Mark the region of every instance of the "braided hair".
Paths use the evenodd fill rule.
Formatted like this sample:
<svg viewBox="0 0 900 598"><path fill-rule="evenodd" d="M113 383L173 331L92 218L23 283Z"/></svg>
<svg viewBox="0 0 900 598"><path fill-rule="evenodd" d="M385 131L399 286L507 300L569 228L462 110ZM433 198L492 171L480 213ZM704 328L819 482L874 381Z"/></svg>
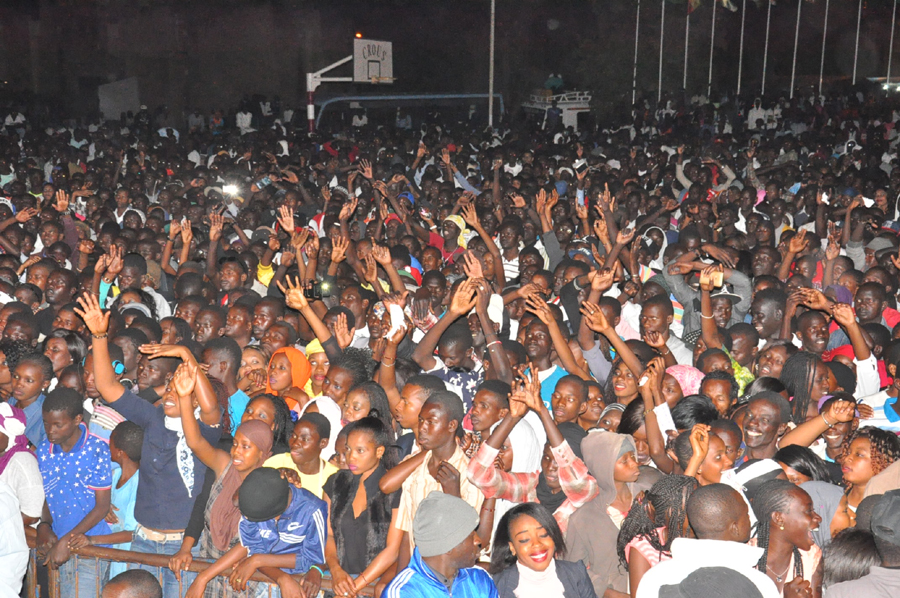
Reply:
<svg viewBox="0 0 900 598"><path fill-rule="evenodd" d="M771 522L772 514L778 512L784 513L788 510L793 499L793 492L799 488L787 480L775 479L768 481L761 485L752 500L752 506L754 513L758 520L757 533L757 546L765 550L756 567L760 571L766 574ZM803 577L803 567L799 550L796 546L793 546L794 577Z"/></svg>
<svg viewBox="0 0 900 598"><path fill-rule="evenodd" d="M628 571L625 548L635 538L642 538L648 541L652 547L661 553L670 554L671 545L674 539L684 536L686 517L686 505L690 495L700 486L695 478L676 474L665 476L653 485L649 491L643 492L636 497L633 504L620 529L617 542L617 551L621 565ZM665 542L662 542L656 530L661 527L665 528ZM651 519L650 512L652 506L654 515Z"/></svg>
<svg viewBox="0 0 900 598"><path fill-rule="evenodd" d="M798 425L806 421L808 408L815 379L816 366L823 363L819 357L810 352L802 351L790 357L784 363L781 375L781 380L792 397L791 408L793 422Z"/></svg>
<svg viewBox="0 0 900 598"><path fill-rule="evenodd" d="M869 439L870 444L870 457L873 475L877 475L900 458L900 439L893 433L874 426L865 426L854 431L847 435L842 444L842 452L839 462L843 462L850 453L851 442L859 438Z"/></svg>

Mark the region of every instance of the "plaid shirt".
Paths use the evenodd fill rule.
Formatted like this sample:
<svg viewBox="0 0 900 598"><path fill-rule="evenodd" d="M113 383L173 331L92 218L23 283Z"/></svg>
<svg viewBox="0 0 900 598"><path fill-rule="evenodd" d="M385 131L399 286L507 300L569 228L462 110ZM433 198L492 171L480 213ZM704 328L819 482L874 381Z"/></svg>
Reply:
<svg viewBox="0 0 900 598"><path fill-rule="evenodd" d="M480 488L486 498L494 498L505 499L515 503L537 502L536 488L538 483L540 472L522 473L513 473L505 472L495 467L495 461L499 450L483 443L473 458L468 462L467 477L472 484ZM563 533L566 532L568 520L572 513L598 495L599 490L596 480L591 476L582 460L575 456L567 442L563 441L559 447L550 447L558 466L558 472L560 485L567 498L554 513L554 517L558 522Z"/></svg>

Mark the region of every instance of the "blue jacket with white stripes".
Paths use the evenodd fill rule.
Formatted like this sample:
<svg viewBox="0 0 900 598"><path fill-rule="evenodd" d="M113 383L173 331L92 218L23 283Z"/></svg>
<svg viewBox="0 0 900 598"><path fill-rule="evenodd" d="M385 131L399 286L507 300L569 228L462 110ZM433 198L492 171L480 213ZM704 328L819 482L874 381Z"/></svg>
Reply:
<svg viewBox="0 0 900 598"><path fill-rule="evenodd" d="M498 598L498 591L490 575L483 569L476 567L460 569L449 592L444 584L437 578L432 570L423 562L417 547L413 553L410 563L405 569L399 572L385 589L382 595L385 598L443 598L449 596L456 598Z"/></svg>
<svg viewBox="0 0 900 598"><path fill-rule="evenodd" d="M286 509L279 518L260 522L252 522L242 517L239 525L240 541L250 554L296 554L296 568L284 571L291 574L307 572L312 565L325 563L324 551L327 533L327 504L307 490L291 486L292 497Z"/></svg>

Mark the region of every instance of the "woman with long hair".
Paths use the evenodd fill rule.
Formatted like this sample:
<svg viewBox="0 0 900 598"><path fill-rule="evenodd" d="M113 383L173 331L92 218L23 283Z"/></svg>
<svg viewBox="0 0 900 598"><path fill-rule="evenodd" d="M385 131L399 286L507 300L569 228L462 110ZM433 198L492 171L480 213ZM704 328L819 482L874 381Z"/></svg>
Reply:
<svg viewBox="0 0 900 598"><path fill-rule="evenodd" d="M241 419L241 424L251 420L261 420L272 430L273 436L272 454L275 455L289 451L289 440L293 430L293 419L295 415L290 410L283 398L269 394L263 394L254 398L249 402Z"/></svg>
<svg viewBox="0 0 900 598"><path fill-rule="evenodd" d="M686 536L688 531L686 505L690 495L700 486L694 478L682 475L672 474L665 476L653 485L649 491L642 492L636 497L628 514L623 522L618 535L617 550L620 562L629 573L630 591L632 597L636 596L639 583L644 574L652 567L660 562L671 558L671 545L674 539Z"/></svg>
<svg viewBox="0 0 900 598"><path fill-rule="evenodd" d="M773 479L762 484L752 499L752 509L758 521L757 534L757 544L764 552L756 568L768 575L776 585L779 591L784 595L786 585L794 585L804 581L810 582L815 597L821 584L819 564L823 555L814 542L812 532L822 521L821 517L815 512L813 502L809 494L787 480Z"/></svg>
<svg viewBox="0 0 900 598"><path fill-rule="evenodd" d="M397 559L403 535L392 523L399 507L400 491L389 494L382 493L378 484L385 472L396 464L392 454L393 432L380 418L370 416L351 423L345 429L347 433L345 456L348 469L338 471L325 482L323 498L328 505L328 533L325 551L326 562L331 573L334 591L338 595L354 595L372 582L378 580Z"/></svg>
<svg viewBox="0 0 900 598"><path fill-rule="evenodd" d="M496 532L490 567L500 598L542 598L550 596L564 596L568 598L595 598L596 594L585 566L581 561L573 562L561 560L565 555L566 547L562 532L556 520L548 509L539 503L522 503L514 507L501 518Z"/></svg>

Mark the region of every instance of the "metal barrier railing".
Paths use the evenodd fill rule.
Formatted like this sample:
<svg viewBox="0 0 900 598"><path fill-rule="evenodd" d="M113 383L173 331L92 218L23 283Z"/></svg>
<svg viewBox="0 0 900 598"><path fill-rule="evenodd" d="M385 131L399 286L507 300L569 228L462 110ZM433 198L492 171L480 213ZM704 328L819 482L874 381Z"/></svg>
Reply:
<svg viewBox="0 0 900 598"><path fill-rule="evenodd" d="M99 572L102 563L121 563L150 566L160 568L159 580L162 585L162 570L168 570L169 556L92 546L71 550L76 569L74 586L78 587L78 564L83 560L94 561L96 573L96 596L99 597L102 589ZM25 580L26 598L41 598L41 591L37 579L38 561L32 538L28 538L30 553L29 565ZM60 598L59 570L48 569L48 586L46 595L50 598ZM276 589L278 585L265 575L256 572L249 580L266 584L267 590L265 598L273 598L273 585ZM197 573L206 570L213 562L195 557L186 571ZM325 591L332 591L331 579L327 574L322 578L321 589ZM357 595L368 597L374 597L374 585L369 585ZM179 592L182 596L187 588L180 585L184 582L183 575L179 585ZM237 593L242 596L250 596L250 589ZM227 577L228 571L220 577ZM294 576L299 582L301 576Z"/></svg>

